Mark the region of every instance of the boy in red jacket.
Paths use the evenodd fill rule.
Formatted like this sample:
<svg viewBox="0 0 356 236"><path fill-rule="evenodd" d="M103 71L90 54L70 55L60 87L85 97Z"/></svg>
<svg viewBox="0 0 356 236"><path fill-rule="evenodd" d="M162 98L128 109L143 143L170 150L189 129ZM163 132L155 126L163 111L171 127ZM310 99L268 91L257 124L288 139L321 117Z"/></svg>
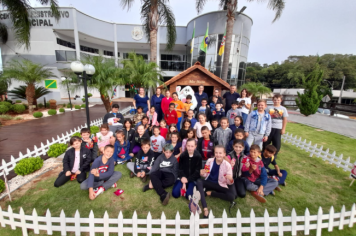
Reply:
<svg viewBox="0 0 356 236"><path fill-rule="evenodd" d="M178 123L178 119L177 112L173 109L175 109L175 105L174 103L170 103L169 108L165 113L165 119L168 127L171 124L176 124Z"/></svg>

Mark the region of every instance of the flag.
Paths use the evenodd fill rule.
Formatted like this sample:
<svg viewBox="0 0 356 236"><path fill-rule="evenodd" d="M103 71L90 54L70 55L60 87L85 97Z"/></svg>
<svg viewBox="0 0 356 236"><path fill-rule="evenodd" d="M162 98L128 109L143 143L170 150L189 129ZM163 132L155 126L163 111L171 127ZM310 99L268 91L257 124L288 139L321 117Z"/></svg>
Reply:
<svg viewBox="0 0 356 236"><path fill-rule="evenodd" d="M226 29L220 46L219 52L219 56L223 56L222 55L224 52L225 43L226 39Z"/></svg>
<svg viewBox="0 0 356 236"><path fill-rule="evenodd" d="M201 50L205 52L205 54L207 50L208 36L209 27L207 27L206 33L202 42L201 41L200 50Z"/></svg>
<svg viewBox="0 0 356 236"><path fill-rule="evenodd" d="M191 47L190 53L192 54L193 53L194 45L195 31L195 27L194 25L193 35L192 33Z"/></svg>

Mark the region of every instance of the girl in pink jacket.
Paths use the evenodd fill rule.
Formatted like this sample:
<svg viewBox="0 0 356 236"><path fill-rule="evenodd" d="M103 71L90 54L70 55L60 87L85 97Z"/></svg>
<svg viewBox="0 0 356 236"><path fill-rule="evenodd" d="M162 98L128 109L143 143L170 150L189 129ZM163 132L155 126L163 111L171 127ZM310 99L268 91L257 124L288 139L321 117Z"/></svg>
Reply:
<svg viewBox="0 0 356 236"><path fill-rule="evenodd" d="M204 218L208 218L209 213L206 202L205 197L205 193L208 196L220 198L220 199L232 202L235 198L232 188L234 187L233 182L232 169L230 163L223 159L226 155L225 149L222 145L218 145L214 147L215 154L215 158L211 158L207 160L205 167L200 171L200 175L206 179L197 179L197 187L201 195L201 199L202 205L204 209ZM204 187L206 191L204 193Z"/></svg>
<svg viewBox="0 0 356 236"><path fill-rule="evenodd" d="M151 127L154 126L159 126L159 124L157 120L157 116L158 116L156 112L155 113L155 108L156 107L152 106L149 111L148 110L146 114L149 119L149 123Z"/></svg>

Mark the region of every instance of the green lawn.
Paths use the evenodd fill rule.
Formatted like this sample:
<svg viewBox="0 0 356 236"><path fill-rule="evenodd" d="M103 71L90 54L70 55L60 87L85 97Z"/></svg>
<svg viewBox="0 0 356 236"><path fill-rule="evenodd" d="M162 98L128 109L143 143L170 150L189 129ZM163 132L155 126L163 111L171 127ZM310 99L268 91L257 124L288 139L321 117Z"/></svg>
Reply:
<svg viewBox="0 0 356 236"><path fill-rule="evenodd" d="M328 213L331 206L334 206L335 212L340 212L343 204L348 212L354 202L356 183L351 188L347 187L351 181L348 177L349 173L326 163L319 158L309 158L308 153L289 144L283 144L278 160L279 167L288 171L287 187L282 187L283 192L277 192L275 197L271 196L267 197L268 202L264 204L259 203L249 194L243 199L236 199L238 205L232 211L233 216L239 208L243 217L248 217L252 207L257 216L262 216L266 208L271 216L276 216L279 206L285 216L289 216L294 207L298 215L304 215L305 207L309 208L310 214L316 214L319 206L323 207L324 214ZM143 183L137 178L130 179L128 170L125 166L119 165L115 169L122 172L123 176L118 183L118 187L124 190L123 199L114 195L114 189L110 189L93 201L88 200L88 192L80 190L77 182L70 182L59 188L53 188L55 177L49 178L39 182L26 192L25 196L14 200L11 205L16 214L22 206L27 214L31 214L33 209L36 208L38 215L44 215L48 207L53 216L58 216L63 208L67 216L73 216L77 208L82 217L88 217L90 210L94 211L96 217L101 217L106 210L110 217L117 217L119 210L123 212L124 218L131 218L134 210L136 210L139 218L145 218L150 210L153 218L160 218L162 211L164 211L168 219L173 219L178 211L183 219L188 219L189 213L186 200L182 198L178 199L172 199L166 207L162 206L156 193L152 190L142 194ZM338 137L342 137L347 141L344 143L329 149L346 154L352 139L327 132L318 132L311 128L296 124L288 124L288 132L300 135L308 140L323 140L326 146ZM218 199L208 198L207 202L216 217L221 217L223 210L229 208L229 203ZM345 230L329 233L325 230L322 235L356 235L356 229L350 229L345 225ZM0 229L1 235L21 235L21 230L12 231L9 226L4 229ZM9 202L0 204L6 208ZM311 235L315 235L315 231L311 231Z"/></svg>

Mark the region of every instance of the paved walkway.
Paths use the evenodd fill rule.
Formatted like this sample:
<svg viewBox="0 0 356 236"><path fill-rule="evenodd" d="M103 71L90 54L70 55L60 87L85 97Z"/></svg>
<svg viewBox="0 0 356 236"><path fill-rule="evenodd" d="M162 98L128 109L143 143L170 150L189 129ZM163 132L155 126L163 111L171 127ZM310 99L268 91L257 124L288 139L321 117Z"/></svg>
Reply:
<svg viewBox="0 0 356 236"><path fill-rule="evenodd" d="M352 138L356 138L356 120L340 118L338 117L331 117L327 115L317 114L316 114L306 117L298 112L294 111L288 111L289 115L288 120L306 125L317 128L332 132Z"/></svg>

